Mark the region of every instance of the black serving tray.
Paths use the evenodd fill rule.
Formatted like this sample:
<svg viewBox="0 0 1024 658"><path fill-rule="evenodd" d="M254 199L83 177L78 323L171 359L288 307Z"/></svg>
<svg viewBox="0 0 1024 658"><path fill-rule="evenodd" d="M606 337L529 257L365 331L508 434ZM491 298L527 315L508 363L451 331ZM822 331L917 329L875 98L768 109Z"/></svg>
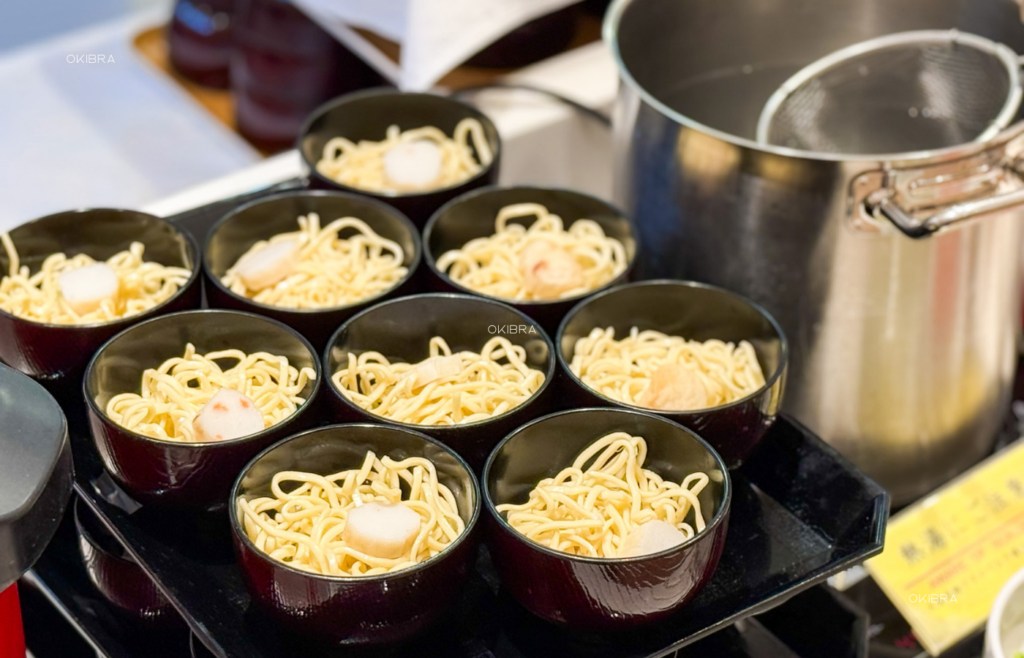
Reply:
<svg viewBox="0 0 1024 658"><path fill-rule="evenodd" d="M734 493L728 540L717 572L708 586L676 616L641 631L614 636L580 636L535 619L502 590L485 548L480 551L477 568L452 619L411 645L386 651L323 653L319 655L472 658L645 658L663 657L752 615L767 611L834 574L882 551L889 502L886 492L796 421L782 415L743 468L733 473ZM254 658L291 655L295 647L252 607L231 548L227 516L186 516L136 506L105 473L87 430L76 415L70 413L77 491L151 576L211 652L222 658ZM238 205L274 192L302 187L301 180L291 180L261 191L206 206L171 218L193 234L201 245L213 222Z"/></svg>
<svg viewBox="0 0 1024 658"><path fill-rule="evenodd" d="M83 564L70 504L57 532L30 572L21 579L20 585L26 640L37 658L97 655L108 658L180 658L189 656L189 633L184 623L159 630L145 627L119 610L104 598L91 582ZM53 618L57 611L70 628L62 633L61 620ZM43 599L53 607L48 615L41 604ZM72 630L81 638L75 638Z"/></svg>
<svg viewBox="0 0 1024 658"><path fill-rule="evenodd" d="M642 631L616 636L578 636L535 619L501 590L485 549L481 549L476 572L453 619L406 649L396 648L390 655L447 658L645 658L664 656L749 616L765 612L824 579L881 551L888 510L888 495L805 428L782 416L746 466L734 473L734 494L729 533L720 565L710 584L676 616ZM76 490L149 573L210 650L219 657L255 658L288 655L289 644L252 607L232 552L226 516L179 516L158 510L133 507L105 473L90 438L77 430L72 436L76 465ZM363 655L337 651L338 656Z"/></svg>
<svg viewBox="0 0 1024 658"><path fill-rule="evenodd" d="M752 617L741 620L726 628L679 650L673 658L807 658L867 658L868 629L869 619L866 613L843 599L827 585L818 585L796 596L769 612L767 618ZM211 654L196 636L191 634L192 658L210 658Z"/></svg>

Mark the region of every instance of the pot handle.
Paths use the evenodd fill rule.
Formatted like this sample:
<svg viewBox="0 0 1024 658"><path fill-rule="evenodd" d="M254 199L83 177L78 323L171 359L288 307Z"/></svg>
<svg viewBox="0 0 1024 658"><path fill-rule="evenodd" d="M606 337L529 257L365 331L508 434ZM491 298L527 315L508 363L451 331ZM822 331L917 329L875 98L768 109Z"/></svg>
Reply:
<svg viewBox="0 0 1024 658"><path fill-rule="evenodd" d="M924 238L947 226L984 214L1024 204L1024 187L1015 191L960 203L944 209L923 220L916 220L890 197L885 197L872 205L875 217L884 216L902 232L912 238Z"/></svg>

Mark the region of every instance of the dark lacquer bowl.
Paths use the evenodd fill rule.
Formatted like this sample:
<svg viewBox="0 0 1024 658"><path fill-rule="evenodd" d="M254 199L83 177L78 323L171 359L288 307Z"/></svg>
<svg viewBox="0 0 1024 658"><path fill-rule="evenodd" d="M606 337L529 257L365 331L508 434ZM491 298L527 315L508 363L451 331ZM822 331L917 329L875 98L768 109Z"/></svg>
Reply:
<svg viewBox="0 0 1024 658"><path fill-rule="evenodd" d="M604 285L592 291L569 298L547 301L517 301L495 298L511 305L535 319L553 336L567 312L582 299L629 279L637 254L637 234L631 221L617 208L597 198L570 190L521 186L508 188L490 187L470 192L446 204L433 215L425 227L423 238L425 258L430 271L432 285L436 290L461 292L477 295L481 294L459 284L437 268L437 259L450 250L460 248L471 240L494 235L497 213L505 206L522 203L538 203L562 218L564 227L568 229L577 219L586 218L597 222L607 235L623 242L628 260L625 271ZM533 217L515 221L527 225L534 223Z"/></svg>
<svg viewBox="0 0 1024 658"><path fill-rule="evenodd" d="M319 352L340 324L357 313L382 300L414 292L416 270L420 264L422 249L418 232L408 219L392 207L369 198L335 191L291 191L263 198L244 205L228 214L211 229L205 245L203 263L208 301L211 306L254 312L283 322L303 334ZM400 245L404 253L404 265L410 270L394 287L365 300L340 307L320 309L288 309L259 303L231 291L220 281L223 276L256 241L269 239L276 234L298 231L297 217L313 212L319 215L322 228L336 219L350 216L364 221L374 232ZM349 237L354 231L344 231L341 237Z"/></svg>
<svg viewBox="0 0 1024 658"><path fill-rule="evenodd" d="M76 498L74 502L74 516L82 559L90 579L99 592L118 609L147 626L161 629L184 626L181 618L171 604L145 572L131 557L124 548L88 507Z"/></svg>
<svg viewBox="0 0 1024 658"><path fill-rule="evenodd" d="M712 577L725 543L731 497L731 482L724 461L705 441L681 425L657 416L627 410L590 408L556 413L536 420L511 433L490 455L482 477L490 553L504 586L527 610L548 621L585 631L620 630L658 621L688 603ZM687 542L659 553L633 558L600 558L580 557L557 551L535 543L513 529L496 509L496 505L525 502L538 482L570 466L578 454L595 441L617 430L645 438L649 450L644 467L671 481L680 482L689 474L702 470L711 480L698 496L707 526Z"/></svg>
<svg viewBox="0 0 1024 658"><path fill-rule="evenodd" d="M575 35L579 11L579 5L571 5L562 9L543 15L520 26L478 52L465 62L466 66L486 68L514 68L528 65L556 55L569 45Z"/></svg>
<svg viewBox="0 0 1024 658"><path fill-rule="evenodd" d="M425 93L407 93L388 88L378 88L348 94L325 104L313 113L301 132L297 146L313 187L328 189L338 189L378 199L392 205L411 219L416 226L422 227L433 212L450 200L472 189L494 183L497 179L501 154L501 142L495 125L476 108L452 98ZM465 118L476 118L483 127L494 157L491 163L470 179L455 185L424 192L406 193L389 193L368 191L340 184L318 173L316 165L322 157L324 147L333 137L343 137L356 143L361 140L382 141L389 126L398 125L402 131L427 126L435 126L451 137L457 124Z"/></svg>
<svg viewBox="0 0 1024 658"><path fill-rule="evenodd" d="M436 335L444 338L453 352L468 350L478 352L490 338L501 336L526 349L528 366L541 370L546 380L533 396L508 412L487 420L459 425L422 425L392 421L358 407L340 392L331 380L327 382L334 415L337 420L381 422L425 433L454 449L479 472L490 451L499 440L514 428L546 411L548 386L554 374L554 347L546 333L531 319L510 306L484 298L453 294L424 294L393 300L371 308L347 321L330 340L324 354L325 378L329 379L347 363L347 353L380 352L392 362L416 363L429 357L428 341Z"/></svg>
<svg viewBox="0 0 1024 658"><path fill-rule="evenodd" d="M0 311L0 360L62 392L65 387L77 397L79 381L90 358L103 343L127 327L162 314L199 307L201 300L199 249L190 235L165 220L136 210L90 209L58 213L26 223L10 231L10 236L17 250L21 265L27 265L34 275L48 256L61 251L70 257L83 253L99 261L104 261L137 241L145 245L144 260L190 269L192 273L187 282L170 298L143 313L111 322L77 326L36 323ZM5 250L0 249L0 276L6 276L10 269L10 261Z"/></svg>
<svg viewBox="0 0 1024 658"><path fill-rule="evenodd" d="M142 323L116 336L100 349L89 365L84 383L91 433L105 467L124 490L139 502L198 511L219 509L225 505L233 480L252 457L276 441L313 425L315 398L323 376L315 351L306 339L290 328L274 320L248 313L220 310L203 310L171 314ZM310 367L316 371L316 380L309 383L302 393L306 400L291 416L256 434L219 442L190 443L155 439L128 430L112 421L105 413L107 402L118 393L139 392L143 371L155 368L169 358L181 356L190 341L200 354L227 349L239 349L247 353L262 351L287 357L290 365L297 368Z"/></svg>
<svg viewBox="0 0 1024 658"><path fill-rule="evenodd" d="M679 281L659 280L623 285L583 301L567 314L557 333L560 392L571 405L615 406L653 413L669 418L695 431L718 451L730 468L737 468L750 455L776 418L782 403L788 359L788 344L782 329L766 310L740 295L706 284ZM766 380L764 386L748 396L724 405L697 411L665 411L636 406L613 400L586 386L569 369L577 340L588 335L595 328L605 328L614 327L616 340L628 335L632 327L700 341L717 339L728 342L748 341L753 345Z"/></svg>
<svg viewBox="0 0 1024 658"><path fill-rule="evenodd" d="M355 424L326 426L294 436L264 451L247 465L232 488L230 512L235 547L245 580L256 602L286 630L309 641L340 645L390 644L406 640L442 619L456 603L476 556L475 526L480 513L479 485L468 465L453 451L421 433L383 425ZM300 570L278 561L259 551L242 530L235 502L240 495L248 499L268 495L273 475L284 470L329 474L359 467L371 449L379 458L387 455L397 460L420 456L434 463L440 482L451 489L467 529L451 545L437 555L408 569L374 576L350 577L323 575Z"/></svg>

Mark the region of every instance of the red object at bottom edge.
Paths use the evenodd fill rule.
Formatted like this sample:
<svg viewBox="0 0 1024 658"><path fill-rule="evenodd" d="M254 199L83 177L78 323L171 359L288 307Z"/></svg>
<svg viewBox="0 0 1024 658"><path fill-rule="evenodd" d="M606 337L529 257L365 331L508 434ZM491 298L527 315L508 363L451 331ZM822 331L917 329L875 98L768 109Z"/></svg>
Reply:
<svg viewBox="0 0 1024 658"><path fill-rule="evenodd" d="M0 593L0 658L25 658L25 647L17 585L13 584Z"/></svg>

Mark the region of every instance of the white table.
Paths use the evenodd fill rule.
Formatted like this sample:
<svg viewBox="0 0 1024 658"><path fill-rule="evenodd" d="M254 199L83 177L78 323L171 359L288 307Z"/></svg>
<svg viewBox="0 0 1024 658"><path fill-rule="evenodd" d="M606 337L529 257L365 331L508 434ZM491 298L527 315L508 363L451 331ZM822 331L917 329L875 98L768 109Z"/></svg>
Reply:
<svg viewBox="0 0 1024 658"><path fill-rule="evenodd" d="M141 29L166 21L165 11L149 11L18 50L0 60L0 231L49 213L80 207L135 207L259 162L259 153L212 116L174 82L136 54L130 41ZM88 55L103 55L107 63L88 63Z"/></svg>
<svg viewBox="0 0 1024 658"><path fill-rule="evenodd" d="M163 73L136 54L130 42L139 31L166 21L166 11L150 11L36 45L0 59L0 231L36 217L70 208L105 207L141 208L165 215L297 176L301 170L296 152L264 160L236 134L227 129ZM479 93L477 102L496 123L505 145L500 183L573 188L607 198L611 195L611 137L607 128L557 102L529 92L499 91ZM601 43L593 43L517 72L508 81L549 88L595 109L610 110L616 90L616 74L610 54ZM71 63L75 56L92 54L113 57L114 63Z"/></svg>

